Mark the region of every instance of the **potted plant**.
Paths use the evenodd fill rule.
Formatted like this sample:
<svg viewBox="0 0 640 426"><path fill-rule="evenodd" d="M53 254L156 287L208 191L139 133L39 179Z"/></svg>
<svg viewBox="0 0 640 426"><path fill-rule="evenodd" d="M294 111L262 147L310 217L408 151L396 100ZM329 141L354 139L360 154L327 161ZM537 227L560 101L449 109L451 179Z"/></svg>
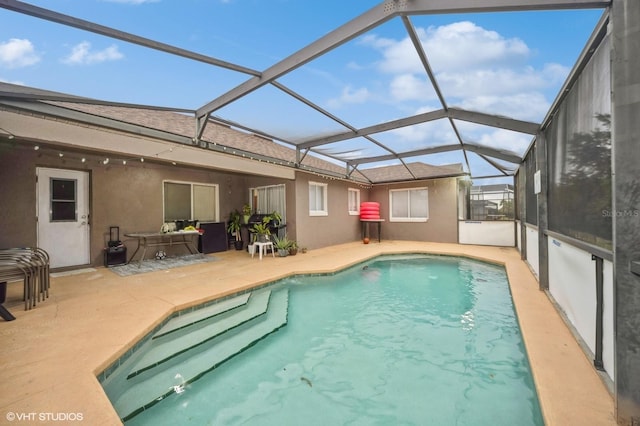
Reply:
<svg viewBox="0 0 640 426"><path fill-rule="evenodd" d="M295 240L291 240L290 242L289 251L289 255L293 255L292 256L297 254L298 248L297 242Z"/></svg>
<svg viewBox="0 0 640 426"><path fill-rule="evenodd" d="M227 227L227 231L234 236L234 245L236 250L242 250L243 244L241 233L241 215L237 209L230 213L229 218L229 222Z"/></svg>
<svg viewBox="0 0 640 426"><path fill-rule="evenodd" d="M271 231L270 231L268 222L264 222L254 224L251 229L253 233L257 234L258 238L258 241L263 242L269 241L269 236L271 235Z"/></svg>
<svg viewBox="0 0 640 426"><path fill-rule="evenodd" d="M244 204L242 209L242 213L245 225L246 224L250 221L249 220L251 215L251 208L249 204Z"/></svg>
<svg viewBox="0 0 640 426"><path fill-rule="evenodd" d="M277 251L279 256L282 257L288 256L290 247L291 247L292 241L288 239L286 235L284 237L280 238L276 235L274 235L274 246Z"/></svg>
<svg viewBox="0 0 640 426"><path fill-rule="evenodd" d="M273 226L278 227L282 220L282 216L276 211L274 211L264 219L269 218L268 222L270 222Z"/></svg>

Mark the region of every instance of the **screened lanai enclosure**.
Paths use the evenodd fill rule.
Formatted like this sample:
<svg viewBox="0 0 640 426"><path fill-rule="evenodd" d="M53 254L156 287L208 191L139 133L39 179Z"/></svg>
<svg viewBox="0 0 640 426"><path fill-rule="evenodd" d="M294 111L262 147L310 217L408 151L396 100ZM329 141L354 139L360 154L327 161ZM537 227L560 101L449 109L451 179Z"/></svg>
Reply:
<svg viewBox="0 0 640 426"><path fill-rule="evenodd" d="M193 107L133 103L126 106L177 111L193 117L193 129L183 142L214 150L222 149L202 136L209 122L216 122L259 135L295 149L295 156L290 163L293 167L317 169L311 158L315 155L341 167L336 170L320 169L322 173L372 183L421 179L426 176L418 164L459 164L472 179L509 177L513 176L544 119L545 110L533 102L516 99L498 100L495 85L470 100L466 93L501 76L499 67L487 68L489 75L471 75L452 68L451 59L463 67L468 60L465 56L473 47L467 34L483 30L469 21L488 12L532 14L541 9L555 12L559 21L571 11L582 21L596 24L600 32L607 18L592 22L610 2L606 1L534 1L526 2L492 1L485 5L472 2L388 1L379 4L283 59L263 69L254 69L53 11L15 1L2 1L3 8L131 43L135 45L209 65L213 79L222 78L230 86L215 85L205 101L198 105L198 99L206 99L206 91L180 103ZM395 100L393 107L377 99L365 89L323 102L316 89L310 90L301 83L315 80L318 88L325 82L316 76L326 63L343 60L345 55L372 55L378 45L392 42L390 34L397 38L393 46L382 52L386 62L377 65L397 77L392 82ZM486 31L479 49L508 49L516 56L529 54L518 38L495 40L495 34ZM76 96L4 93L5 97L125 106L111 99L81 100ZM462 27L458 42L460 52L442 52L439 41L454 34L453 26ZM433 16L454 14L459 23L437 29L432 26ZM377 174L373 168L380 166L400 165L391 178ZM582 62L587 52L573 51L574 59ZM584 42L593 43L588 37L591 28L583 28ZM303 125L291 126L287 122L292 115ZM242 112L259 109L261 114L248 117ZM119 98L136 100L143 98L132 93ZM558 93L561 79L548 84ZM352 67L366 60L354 57ZM513 108L509 102L522 104L522 109ZM539 28L533 33L543 34L547 29ZM556 78L542 74L531 78ZM361 72L359 78L372 79ZM180 76L176 84L189 76Z"/></svg>
<svg viewBox="0 0 640 426"><path fill-rule="evenodd" d="M139 8L126 19L101 18L100 5L77 16L67 12L70 7L0 0L0 19L11 21L26 39L31 30L82 36L95 42L124 43L110 54L126 54L127 62L115 65L98 83L87 70L51 65L51 74L68 72L83 85L73 94L52 77L41 87L31 87L29 72L0 84L0 158L17 150L49 152L69 168L81 169L88 155L94 156L93 185L103 176L97 167L149 163L178 166L223 182L217 189L228 212L247 197L234 195L236 186L254 191L278 190L278 206L285 206L289 233L318 226L307 214L308 187L327 198L319 198L318 217L326 214L333 193L326 181L345 186L344 202L391 200L390 192L407 187L429 189L429 221L437 221L437 208L453 220L450 234L420 233L389 223L386 229L396 240L422 234L426 240L516 247L575 334L615 398L617 422L625 425L640 424L640 188L638 178L640 159L640 2L633 0L392 0L358 5L341 5L324 20L284 15L263 23L252 14L232 31L254 36L251 47L236 45L234 60L217 56L217 48L234 37L211 36L206 51L191 50L187 32L189 14L167 17L150 30L151 37L138 35L135 22L146 18ZM24 190L23 175L14 171L3 174L7 194ZM70 123L103 132L100 138L61 127ZM543 52L527 46L527 40L540 40L552 47ZM155 172L146 170L127 182L139 183ZM226 25L223 15L210 17L209 25ZM168 175L179 184L190 172ZM491 30L499 18L514 24ZM579 49L567 50L567 43L579 39ZM32 169L42 165L41 157L31 158ZM6 213L9 222L21 219L19 213ZM335 241L318 236L319 245ZM352 239L358 232L341 232Z"/></svg>

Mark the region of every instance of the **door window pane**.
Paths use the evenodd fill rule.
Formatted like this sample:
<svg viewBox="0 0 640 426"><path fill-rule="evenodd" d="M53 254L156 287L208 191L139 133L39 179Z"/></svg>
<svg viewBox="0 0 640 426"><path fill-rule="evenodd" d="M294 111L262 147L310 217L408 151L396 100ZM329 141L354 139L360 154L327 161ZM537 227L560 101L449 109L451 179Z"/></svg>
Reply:
<svg viewBox="0 0 640 426"><path fill-rule="evenodd" d="M52 178L50 181L50 192L51 196L50 205L50 222L73 221L77 220L76 210L77 199L76 201L77 192L76 194L77 181L69 179L60 179Z"/></svg>

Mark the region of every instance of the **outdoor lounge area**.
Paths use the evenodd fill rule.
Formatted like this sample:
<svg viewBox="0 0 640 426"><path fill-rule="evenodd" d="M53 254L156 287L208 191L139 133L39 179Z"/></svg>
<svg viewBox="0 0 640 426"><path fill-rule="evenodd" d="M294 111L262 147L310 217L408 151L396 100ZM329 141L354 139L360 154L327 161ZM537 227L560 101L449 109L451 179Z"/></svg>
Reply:
<svg viewBox="0 0 640 426"><path fill-rule="evenodd" d="M148 406L145 400L120 416L101 385L103 379L172 313L230 296L294 274L330 274L382 254L424 253L466 256L504 265L545 425L640 425L640 152L640 26L640 1L628 0L367 0L363 3L211 2L201 5L150 0L89 0L83 4L52 0L42 7L16 0L0 0L0 331L0 420L38 423L38 414L67 416L49 420L112 425ZM289 297L278 294L277 327L284 328ZM466 324L470 310L461 309L459 321ZM151 362L130 374L150 373ZM310 378L301 376L302 385L313 388Z"/></svg>

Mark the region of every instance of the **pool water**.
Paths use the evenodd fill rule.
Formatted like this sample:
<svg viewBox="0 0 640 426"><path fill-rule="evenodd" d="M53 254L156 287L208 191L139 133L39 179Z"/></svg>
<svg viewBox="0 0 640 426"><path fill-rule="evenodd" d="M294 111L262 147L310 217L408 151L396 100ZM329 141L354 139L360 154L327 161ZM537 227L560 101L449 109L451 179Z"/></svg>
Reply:
<svg viewBox="0 0 640 426"><path fill-rule="evenodd" d="M468 259L439 256L385 256L333 275L296 277L280 281L275 286L289 288L289 308L287 325L157 404L127 421L127 425L391 425L544 425L540 408L513 306L505 271L500 267Z"/></svg>

